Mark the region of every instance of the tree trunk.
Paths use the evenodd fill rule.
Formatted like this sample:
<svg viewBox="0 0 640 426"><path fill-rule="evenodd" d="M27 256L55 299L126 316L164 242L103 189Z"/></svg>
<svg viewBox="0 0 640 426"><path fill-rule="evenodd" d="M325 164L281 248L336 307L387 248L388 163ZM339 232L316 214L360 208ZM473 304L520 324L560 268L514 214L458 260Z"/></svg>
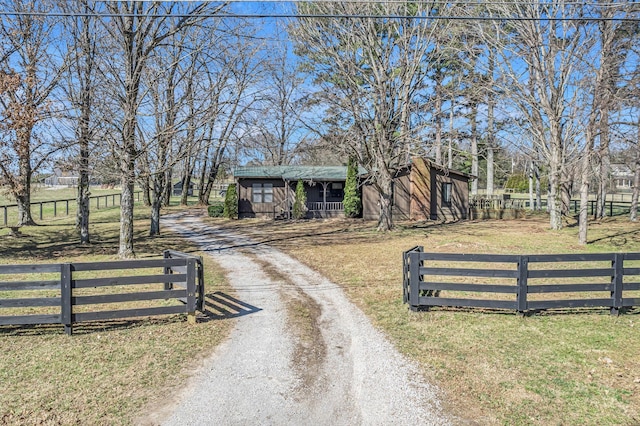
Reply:
<svg viewBox="0 0 640 426"><path fill-rule="evenodd" d="M189 170L185 172L185 173L182 180L183 184L183 188L187 189L182 191L181 198L180 204L184 206L188 206L188 193L190 185L191 185L192 177L193 170Z"/></svg>
<svg viewBox="0 0 640 426"><path fill-rule="evenodd" d="M489 72L488 79L491 85L489 88L487 95L487 135L486 180L486 193L488 197L492 197L494 190L494 150L495 142L494 119L495 95L494 97L493 85L495 62L493 49L489 49Z"/></svg>
<svg viewBox="0 0 640 426"><path fill-rule="evenodd" d="M637 222L638 201L640 192L640 120L638 123L638 128L637 143L635 149L634 179L632 197L630 211L630 221Z"/></svg>
<svg viewBox="0 0 640 426"><path fill-rule="evenodd" d="M568 216L570 212L570 207L572 195L572 190L571 192L572 184L572 179L569 175L565 167L562 174L561 191L561 211L563 216Z"/></svg>
<svg viewBox="0 0 640 426"><path fill-rule="evenodd" d="M393 222L392 211L393 207L392 178L385 168L377 175L377 186L379 197L380 213L376 230L385 232L393 229Z"/></svg>
<svg viewBox="0 0 640 426"><path fill-rule="evenodd" d="M604 218L606 215L606 199L609 188L609 183L611 164L610 156L609 139L608 111L606 104L601 108L600 129L600 149L599 153L600 163L600 181L598 190L597 205L597 210L596 214L598 219Z"/></svg>
<svg viewBox="0 0 640 426"><path fill-rule="evenodd" d="M534 163L535 190L536 202L535 210L541 210L542 208L542 194L540 178L540 171L536 163Z"/></svg>
<svg viewBox="0 0 640 426"><path fill-rule="evenodd" d="M20 156L19 161L19 175L18 177L20 184L16 191L16 202L18 206L18 226L32 225L36 225L31 213L31 202L30 197L32 172L31 165L31 161L30 152L26 155ZM29 146L29 141L24 142L20 141L21 146ZM29 130L27 138L29 138L32 130Z"/></svg>
<svg viewBox="0 0 640 426"><path fill-rule="evenodd" d="M169 206L173 189L172 180L172 168L168 167L164 174L164 178L163 185L161 189L161 206ZM186 188L189 186L183 186L183 194L187 192Z"/></svg>
<svg viewBox="0 0 640 426"><path fill-rule="evenodd" d="M579 222L579 244L587 244L588 228L588 217L589 195L589 191L591 176L591 155L594 144L594 138L593 131L587 129L586 144L582 159L580 164L581 168L580 174L581 176L580 199ZM592 111L592 116L594 120L596 112Z"/></svg>
<svg viewBox="0 0 640 426"><path fill-rule="evenodd" d="M118 256L123 259L136 257L133 246L134 225L133 221L134 207L134 200L133 196L134 188L134 161L131 155L126 154L122 160L124 166L129 168L129 173L124 173L121 180L122 188L121 195L120 218L120 223L119 246Z"/></svg>
<svg viewBox="0 0 640 426"><path fill-rule="evenodd" d="M77 191L77 203L78 207L76 220L81 244L86 244L90 243L89 226L90 204L90 200L89 163L89 157L88 138L86 139L81 135L80 139L79 179Z"/></svg>
<svg viewBox="0 0 640 426"><path fill-rule="evenodd" d="M219 165L214 161L211 169L208 175L207 181L203 192L202 197L198 202L202 205L209 205L209 200L212 190L215 179L218 173Z"/></svg>
<svg viewBox="0 0 640 426"><path fill-rule="evenodd" d="M135 144L136 116L135 107L124 112L126 113L123 128L123 149L120 154L121 184L120 228L118 256L123 259L135 257L133 244L134 226L133 220L134 216L134 200L135 166L136 151Z"/></svg>
<svg viewBox="0 0 640 426"><path fill-rule="evenodd" d="M437 71L434 81L435 86L434 88L435 104L434 108L435 144L435 162L439 165L443 165L442 156L442 78L441 73Z"/></svg>
<svg viewBox="0 0 640 426"><path fill-rule="evenodd" d="M140 182L142 187L143 201L143 205L147 207L151 206L151 187L150 183L149 178L148 176L145 176L140 179Z"/></svg>
<svg viewBox="0 0 640 426"><path fill-rule="evenodd" d="M550 168L548 177L549 183L548 209L550 216L550 228L553 230L558 230L562 229L562 219L561 180L560 178L563 174L562 159L562 155L561 151L562 143L560 139L560 135L553 131L553 122L552 125L552 136L554 139L552 142L552 152L549 167Z"/></svg>
<svg viewBox="0 0 640 426"><path fill-rule="evenodd" d="M531 211L535 210L534 197L534 178L533 180L534 173L533 166L533 162L531 162L530 166L528 183L529 195L529 207Z"/></svg>
<svg viewBox="0 0 640 426"><path fill-rule="evenodd" d="M478 193L479 168L478 165L479 162L478 157L477 123L476 119L478 111L477 104L474 102L471 108L471 174L477 178L472 180L471 189L471 195L475 197Z"/></svg>

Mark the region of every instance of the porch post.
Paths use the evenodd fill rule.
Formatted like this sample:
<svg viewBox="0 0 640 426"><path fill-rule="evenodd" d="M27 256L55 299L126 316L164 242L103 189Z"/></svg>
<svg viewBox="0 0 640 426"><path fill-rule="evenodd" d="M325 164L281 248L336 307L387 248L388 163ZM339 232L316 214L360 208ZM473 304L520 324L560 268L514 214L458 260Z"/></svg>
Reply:
<svg viewBox="0 0 640 426"><path fill-rule="evenodd" d="M326 211L326 194L328 182L322 182L323 190L323 203L322 210L325 211Z"/></svg>

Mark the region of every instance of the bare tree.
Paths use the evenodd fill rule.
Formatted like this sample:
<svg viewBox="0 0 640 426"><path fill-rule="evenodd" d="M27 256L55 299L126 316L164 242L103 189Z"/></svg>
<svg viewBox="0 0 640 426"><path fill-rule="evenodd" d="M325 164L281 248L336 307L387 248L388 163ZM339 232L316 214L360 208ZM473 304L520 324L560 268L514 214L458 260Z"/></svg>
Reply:
<svg viewBox="0 0 640 426"><path fill-rule="evenodd" d="M64 85L65 93L72 110L71 115L72 124L78 150L77 168L79 175L77 198L77 206L76 223L81 243L86 244L90 242L89 228L90 202L90 146L94 138L95 130L93 107L96 101L96 79L97 41L99 36L97 20L89 13L93 11L94 2L87 0L78 0L74 2L61 2L60 7L64 12L78 14L64 21L64 27L69 39L68 47L70 56L69 66Z"/></svg>
<svg viewBox="0 0 640 426"><path fill-rule="evenodd" d="M299 18L291 25L290 32L296 41L297 53L303 56L307 67L312 71L321 89L319 93L327 107L327 122L330 127L341 130L344 144L361 165L369 170L371 184L378 194L380 208L378 230L385 231L393 228L392 209L392 180L394 171L401 162L414 130L410 125L411 106L424 82L425 71L424 67L439 23L433 20L411 19L380 19L359 17L364 14L411 15L427 16L435 11L436 3L412 3L408 4L388 3L367 4L361 3L316 2L297 5L300 12L334 15L355 15L350 18L315 19Z"/></svg>
<svg viewBox="0 0 640 426"><path fill-rule="evenodd" d="M199 203L204 205L208 204L214 183L223 164L228 147L231 143L239 140L241 134L246 135L248 129L240 127L256 99L256 83L261 79L262 63L260 56L261 45L249 43L242 34L238 34L231 42L225 56L220 61L218 70L207 69L207 73L210 89L206 92L210 99L209 110L204 125L208 133L207 137L206 160L203 165L201 180L201 189L199 193Z"/></svg>
<svg viewBox="0 0 640 426"><path fill-rule="evenodd" d="M185 6L186 10L180 12L180 17L172 18L171 14L180 8L180 4L175 2L114 1L106 3L105 7L113 17L104 21L112 43L111 49L114 56L110 70L106 72L117 82L117 99L121 111L120 136L114 151L118 158L122 184L119 245L118 255L122 258L134 257L133 240L133 214L134 202L133 198L135 178L135 162L140 153L137 140L138 113L141 101L142 77L155 50L166 40L175 34L203 20L200 13L208 10L208 2ZM118 62L114 58L121 58L123 62Z"/></svg>
<svg viewBox="0 0 640 426"><path fill-rule="evenodd" d="M583 57L582 51L585 41L580 35L581 21L564 19L579 16L579 5L567 1L555 1L551 3L525 2L492 5L491 12L504 18L515 16L528 16L532 20L512 20L507 27L496 21L492 34L485 34L484 40L496 53L496 65L503 77L501 89L521 116L521 123L532 136L537 150L548 165L549 191L548 204L551 229L562 228L562 213L561 192L563 172L570 156L575 154L576 132L576 99L578 95L576 77ZM486 30L478 26L479 31Z"/></svg>
<svg viewBox="0 0 640 426"><path fill-rule="evenodd" d="M264 65L265 69L264 88L261 92L258 100L254 106L250 125L253 129L247 140L243 141L247 146L246 151L249 156L264 164L279 165L289 164L293 159L297 144L306 132L301 119L309 104L305 100L305 93L304 80L299 71L291 61L288 45L284 42L269 50L270 54Z"/></svg>
<svg viewBox="0 0 640 426"><path fill-rule="evenodd" d="M55 113L49 102L51 94L57 87L66 63L65 58L58 59L54 53L54 39L58 34L54 28L58 23L45 15L53 5L40 1L24 2L16 0L0 1L2 9L16 11L16 15L0 15L0 36L1 40L0 67L0 174L7 186L9 192L16 200L18 207L18 226L35 224L31 214L31 183L33 174L61 147L46 135L38 132L38 126L42 124Z"/></svg>

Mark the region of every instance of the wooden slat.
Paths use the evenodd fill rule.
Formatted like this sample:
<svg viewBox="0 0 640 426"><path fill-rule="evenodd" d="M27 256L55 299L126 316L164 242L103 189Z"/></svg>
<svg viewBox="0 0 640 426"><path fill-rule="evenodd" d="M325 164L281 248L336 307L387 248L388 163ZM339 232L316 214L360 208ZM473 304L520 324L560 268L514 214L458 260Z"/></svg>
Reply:
<svg viewBox="0 0 640 426"><path fill-rule="evenodd" d="M612 291L612 283L601 283L599 284L569 284L547 285L528 285L528 293L545 293L568 292L580 292L603 291Z"/></svg>
<svg viewBox="0 0 640 426"><path fill-rule="evenodd" d="M636 306L640 306L640 298L623 298L622 301L622 306L627 307Z"/></svg>
<svg viewBox="0 0 640 426"><path fill-rule="evenodd" d="M627 260L640 260L640 252L636 252L634 253L625 253L624 255L624 259Z"/></svg>
<svg viewBox="0 0 640 426"><path fill-rule="evenodd" d="M58 264L40 264L36 265L0 265L0 274L19 274L42 273L60 273L61 266Z"/></svg>
<svg viewBox="0 0 640 426"><path fill-rule="evenodd" d="M542 309L565 308L592 307L612 307L612 300L610 299L585 299L563 300L539 301L528 301L528 309Z"/></svg>
<svg viewBox="0 0 640 426"><path fill-rule="evenodd" d="M477 277L502 278L517 278L517 270L484 269L449 268L443 268L420 267L420 275L446 276Z"/></svg>
<svg viewBox="0 0 640 426"><path fill-rule="evenodd" d="M126 269L132 269L157 268L178 266L182 266L186 265L186 259L144 259L140 260L131 260L102 262L78 263L73 264L74 272L89 271L111 270Z"/></svg>
<svg viewBox="0 0 640 426"><path fill-rule="evenodd" d="M623 283L623 291L631 291L640 290L640 283L636 282L632 282L634 283Z"/></svg>
<svg viewBox="0 0 640 426"><path fill-rule="evenodd" d="M613 276L614 272L612 268L605 268L601 269L581 269L559 270L528 270L528 278L574 278L581 277L608 276Z"/></svg>
<svg viewBox="0 0 640 426"><path fill-rule="evenodd" d="M127 285L150 284L157 283L180 282L186 282L186 275L182 274L159 274L157 275L145 275L135 276L115 277L82 279L74 280L74 288L85 288L111 286L122 285Z"/></svg>
<svg viewBox="0 0 640 426"><path fill-rule="evenodd" d="M24 315L20 316L0 316L0 325L20 325L43 324L53 324L60 323L60 315Z"/></svg>
<svg viewBox="0 0 640 426"><path fill-rule="evenodd" d="M599 261L613 261L615 254L613 253L605 253L601 254L595 253L587 253L583 254L561 254L539 255L528 255L529 263L541 263L564 262L575 262L584 261L588 262Z"/></svg>
<svg viewBox="0 0 640 426"><path fill-rule="evenodd" d="M8 291L15 290L19 291L24 290L53 290L60 289L60 280L48 280L46 281L26 281L4 282L0 282L0 291Z"/></svg>
<svg viewBox="0 0 640 426"><path fill-rule="evenodd" d="M443 290L456 291L479 292L502 293L517 293L517 286L486 284L467 284L459 283L437 282L420 282L420 290Z"/></svg>
<svg viewBox="0 0 640 426"><path fill-rule="evenodd" d="M186 296L186 290L163 290L161 291L154 291L116 294L100 295L80 296L72 297L72 301L74 305L84 305L95 304L112 303L163 299L173 299Z"/></svg>
<svg viewBox="0 0 640 426"><path fill-rule="evenodd" d="M173 306L144 308L124 310L104 311L81 313L73 314L74 322L82 322L96 320L118 319L145 316L161 315L170 314L186 313L186 307L183 305L177 305Z"/></svg>
<svg viewBox="0 0 640 426"><path fill-rule="evenodd" d="M497 309L512 309L514 310L518 307L516 301L501 301L493 300L471 299L444 298L438 297L420 297L419 301L421 306L438 306L461 307L479 307Z"/></svg>
<svg viewBox="0 0 640 426"><path fill-rule="evenodd" d="M513 255L497 255L475 254L462 254L440 253L423 253L419 256L421 260L436 261L468 262L504 263L517 263L519 256Z"/></svg>
<svg viewBox="0 0 640 426"><path fill-rule="evenodd" d="M623 268L624 274L625 275L640 275L640 268Z"/></svg>
<svg viewBox="0 0 640 426"><path fill-rule="evenodd" d="M60 306L62 300L58 297L52 298L43 297L38 298L16 298L0 299L0 308L32 307L41 307Z"/></svg>

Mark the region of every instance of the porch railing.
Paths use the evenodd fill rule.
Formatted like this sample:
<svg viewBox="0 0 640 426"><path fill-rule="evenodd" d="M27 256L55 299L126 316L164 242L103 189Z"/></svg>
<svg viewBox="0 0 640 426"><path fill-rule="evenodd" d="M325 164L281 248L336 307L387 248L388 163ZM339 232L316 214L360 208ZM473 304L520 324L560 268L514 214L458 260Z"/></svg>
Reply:
<svg viewBox="0 0 640 426"><path fill-rule="evenodd" d="M308 210L313 211L340 211L344 210L343 202L308 202L307 205Z"/></svg>

